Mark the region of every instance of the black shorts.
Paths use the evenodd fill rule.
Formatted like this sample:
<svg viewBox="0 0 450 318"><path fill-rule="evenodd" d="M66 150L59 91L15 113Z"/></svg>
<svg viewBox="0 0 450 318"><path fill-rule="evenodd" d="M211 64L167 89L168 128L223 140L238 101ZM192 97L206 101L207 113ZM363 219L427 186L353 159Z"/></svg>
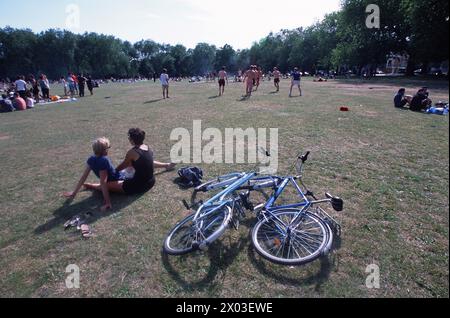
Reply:
<svg viewBox="0 0 450 318"><path fill-rule="evenodd" d="M220 79L219 82L219 86L225 86L226 82L225 79Z"/></svg>
<svg viewBox="0 0 450 318"><path fill-rule="evenodd" d="M280 79L279 78L275 78L274 81L275 85L276 84L280 83Z"/></svg>
<svg viewBox="0 0 450 318"><path fill-rule="evenodd" d="M123 184L123 191L128 195L142 194L147 192L151 190L154 187L155 183L155 178L153 178L153 179L147 182L142 182L138 180L133 179L125 180Z"/></svg>

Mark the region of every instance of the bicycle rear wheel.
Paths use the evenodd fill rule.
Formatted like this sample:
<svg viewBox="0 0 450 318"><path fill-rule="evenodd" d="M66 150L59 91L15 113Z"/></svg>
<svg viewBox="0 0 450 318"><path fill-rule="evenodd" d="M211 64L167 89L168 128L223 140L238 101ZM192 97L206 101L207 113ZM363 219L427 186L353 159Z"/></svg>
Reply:
<svg viewBox="0 0 450 318"><path fill-rule="evenodd" d="M203 217L194 222L195 213L190 215L176 225L169 233L164 242L163 249L166 254L173 255L182 255L187 254L196 250L203 245L208 245L221 236L226 229L232 215L230 207L226 206L217 209L217 206L212 206L205 209L202 213ZM214 209L218 210L211 212L208 216L208 213Z"/></svg>
<svg viewBox="0 0 450 318"><path fill-rule="evenodd" d="M278 264L287 265L301 265L312 261L322 256L330 241L330 234L327 226L320 218L313 214L308 212L302 212L297 209L280 209L265 215L254 227L252 233L252 242L258 254L270 261ZM301 215L293 225L294 218L300 214Z"/></svg>

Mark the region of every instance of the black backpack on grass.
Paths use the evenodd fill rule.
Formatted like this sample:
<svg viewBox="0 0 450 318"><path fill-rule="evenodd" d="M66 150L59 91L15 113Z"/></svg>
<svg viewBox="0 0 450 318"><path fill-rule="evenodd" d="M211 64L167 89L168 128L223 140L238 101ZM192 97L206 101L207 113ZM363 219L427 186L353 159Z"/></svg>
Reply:
<svg viewBox="0 0 450 318"><path fill-rule="evenodd" d="M178 169L178 174L179 176L175 181L180 187L185 188L189 188L196 187L202 184L203 172L200 168L196 167L186 167L179 170Z"/></svg>

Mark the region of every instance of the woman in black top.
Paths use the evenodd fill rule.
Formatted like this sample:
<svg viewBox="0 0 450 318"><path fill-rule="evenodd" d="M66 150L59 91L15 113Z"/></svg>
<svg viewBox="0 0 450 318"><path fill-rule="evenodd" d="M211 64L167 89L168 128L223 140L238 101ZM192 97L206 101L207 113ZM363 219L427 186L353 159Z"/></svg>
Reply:
<svg viewBox="0 0 450 318"><path fill-rule="evenodd" d="M175 164L169 163L162 163L154 160L152 151L148 146L144 144L145 136L145 132L138 128L129 129L128 138L133 147L127 154L125 160L116 169L117 171L121 171L131 167L135 168L135 173L133 179L126 180L122 183L118 183L118 192L122 192L130 195L144 193L150 190L155 185L154 168L164 168L167 170L172 170L175 166Z"/></svg>

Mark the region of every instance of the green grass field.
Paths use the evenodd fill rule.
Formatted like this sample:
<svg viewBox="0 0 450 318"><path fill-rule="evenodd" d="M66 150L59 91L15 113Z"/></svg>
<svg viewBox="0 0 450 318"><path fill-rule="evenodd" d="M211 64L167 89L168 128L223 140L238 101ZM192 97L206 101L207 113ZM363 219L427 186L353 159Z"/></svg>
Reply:
<svg viewBox="0 0 450 318"><path fill-rule="evenodd" d="M273 94L273 86L266 81L250 100L241 101L243 85L230 83L224 97L218 99L216 85L212 83L190 84L185 82L173 84L171 100L160 100L160 86L152 82L132 84L109 84L98 89L93 97L87 97L75 103L38 106L34 110L0 115L0 180L0 296L9 297L449 297L449 116L428 115L393 109L392 96L403 85L411 95L416 88L427 84L433 100L449 100L448 83L399 80L357 82L353 80L316 83L305 79L303 98L288 98L288 82L283 80L281 93ZM252 248L249 232L256 218L250 216L239 231L230 231L207 252L177 258L162 256L161 249L165 235L185 213L180 200L190 198L191 192L179 189L173 182L176 172L158 174L156 187L147 195L136 197L112 196L113 210L106 214L99 213L102 195L84 191L69 205L60 194L73 189L91 152L91 140L105 135L112 141L111 158L118 165L128 149L127 130L132 127L143 128L158 160L167 162L173 143L168 139L172 130L180 126L190 130L195 119L202 119L203 128L279 127L279 174L289 174L297 151L311 150L311 155L306 167L305 183L318 194L328 191L345 199L345 211L336 217L342 222L343 234L331 256L304 266L291 268L274 265L260 258ZM64 231L63 223L72 216L89 210L94 214L91 224L96 237L84 241L78 231ZM239 169L249 169L246 165L202 164L208 178ZM367 289L365 268L371 264L380 265L381 289ZM81 271L80 289L67 289L65 268L70 264L77 264ZM340 106L349 106L350 113L339 112ZM62 93L58 86L51 93Z"/></svg>

